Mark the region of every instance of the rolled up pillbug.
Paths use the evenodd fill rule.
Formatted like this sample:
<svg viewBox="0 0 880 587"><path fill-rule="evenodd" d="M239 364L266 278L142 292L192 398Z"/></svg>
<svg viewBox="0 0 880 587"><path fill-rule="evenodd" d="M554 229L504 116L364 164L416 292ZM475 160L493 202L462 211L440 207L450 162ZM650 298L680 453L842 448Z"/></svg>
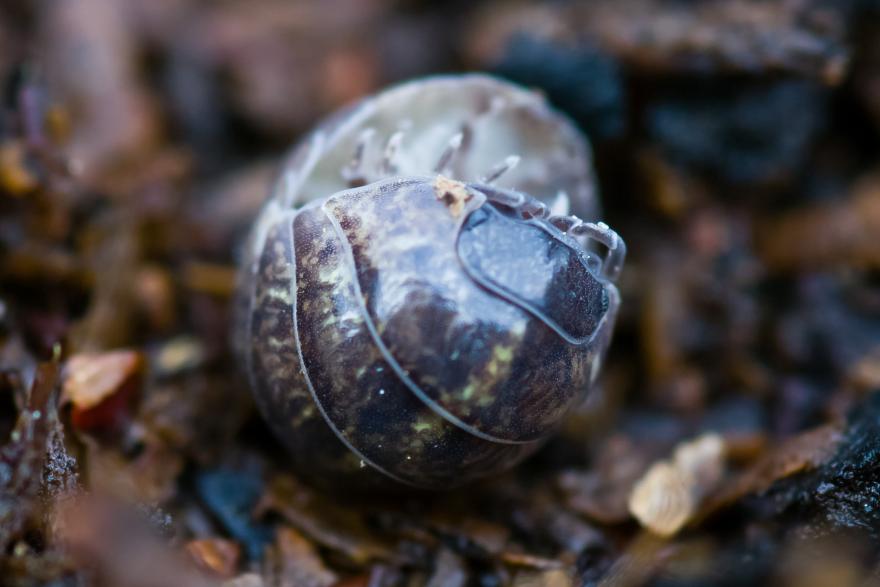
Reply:
<svg viewBox="0 0 880 587"><path fill-rule="evenodd" d="M596 217L597 205L587 143L570 122L550 109L539 95L481 74L420 79L385 91L329 119L290 154L244 248L237 294L234 343L266 422L289 449L296 472L318 484L368 487L395 483L430 489L454 487L507 469L537 449L594 384L613 329L620 298L614 283L626 256L623 240L603 222L585 222L570 212Z"/></svg>

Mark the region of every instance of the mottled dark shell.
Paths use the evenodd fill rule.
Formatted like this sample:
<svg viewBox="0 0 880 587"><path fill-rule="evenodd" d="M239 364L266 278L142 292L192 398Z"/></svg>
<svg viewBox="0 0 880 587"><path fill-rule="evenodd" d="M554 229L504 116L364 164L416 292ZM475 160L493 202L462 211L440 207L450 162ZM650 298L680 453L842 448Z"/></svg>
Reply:
<svg viewBox="0 0 880 587"><path fill-rule="evenodd" d="M238 294L235 341L261 409L274 431L288 445L298 472L319 481L366 485L388 478L420 488L449 488L506 469L535 450L574 404L582 400L595 379L612 330L619 300L611 279L618 270L624 244L606 227L551 214L547 206L522 191L526 186L546 201L557 201L563 192L582 210L594 210L587 148L575 130L533 94L486 76L459 76L420 81L395 88L326 123L292 155L247 244ZM384 138L397 133L392 121L407 121L394 158L371 159L357 139L365 129ZM498 151L505 144L534 161L522 171L489 184L478 179L511 152ZM468 149L458 148L440 174L431 171L450 136L464 127L470 135ZM586 243L597 235L616 257L602 260ZM359 168L352 173L349 162L358 150ZM494 122L474 123L491 111ZM479 150L493 150L494 162ZM491 129L498 137L480 136Z"/></svg>

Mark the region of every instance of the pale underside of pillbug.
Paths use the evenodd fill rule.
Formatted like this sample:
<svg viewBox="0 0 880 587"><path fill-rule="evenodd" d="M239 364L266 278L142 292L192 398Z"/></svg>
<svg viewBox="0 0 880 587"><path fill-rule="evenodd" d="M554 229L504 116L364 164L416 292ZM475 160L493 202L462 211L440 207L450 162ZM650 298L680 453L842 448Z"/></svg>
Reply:
<svg viewBox="0 0 880 587"><path fill-rule="evenodd" d="M578 131L535 94L485 75L435 77L404 84L368 99L326 121L290 155L245 247L236 306L235 345L265 419L287 446L299 474L325 484L374 485L390 480L421 488L450 488L505 469L533 452L594 383L613 328L620 298L613 284L626 254L622 240L603 223L582 222L576 214L594 219L597 209L588 148Z"/></svg>

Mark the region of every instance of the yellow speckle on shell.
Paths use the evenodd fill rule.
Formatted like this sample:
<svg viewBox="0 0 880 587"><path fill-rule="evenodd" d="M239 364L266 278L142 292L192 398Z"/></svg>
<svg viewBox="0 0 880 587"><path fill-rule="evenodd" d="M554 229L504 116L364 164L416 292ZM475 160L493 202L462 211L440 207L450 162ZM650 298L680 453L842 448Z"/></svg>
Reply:
<svg viewBox="0 0 880 587"><path fill-rule="evenodd" d="M466 203L470 200L472 196L464 183L439 175L438 175L434 183L435 194L437 199L445 203L453 217L457 218L461 215Z"/></svg>

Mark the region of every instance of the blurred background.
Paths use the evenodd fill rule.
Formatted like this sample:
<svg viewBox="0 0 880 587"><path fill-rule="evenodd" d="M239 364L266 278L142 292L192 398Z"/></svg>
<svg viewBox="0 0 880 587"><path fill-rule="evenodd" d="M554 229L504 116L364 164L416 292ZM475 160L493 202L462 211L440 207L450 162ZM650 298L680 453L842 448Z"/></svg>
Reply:
<svg viewBox="0 0 880 587"><path fill-rule="evenodd" d="M380 0L150 0L6 0L0 11L0 442L0 585L302 585L306 587L412 585L866 585L878 581L880 554L880 377L880 4L872 0L614 0L531 2ZM295 480L237 378L227 345L236 248L265 197L283 154L323 117L394 82L433 73L483 70L538 90L579 125L591 142L605 220L625 239L631 254L621 280L622 312L599 392L537 456L509 475L461 494L368 503L320 494Z"/></svg>

